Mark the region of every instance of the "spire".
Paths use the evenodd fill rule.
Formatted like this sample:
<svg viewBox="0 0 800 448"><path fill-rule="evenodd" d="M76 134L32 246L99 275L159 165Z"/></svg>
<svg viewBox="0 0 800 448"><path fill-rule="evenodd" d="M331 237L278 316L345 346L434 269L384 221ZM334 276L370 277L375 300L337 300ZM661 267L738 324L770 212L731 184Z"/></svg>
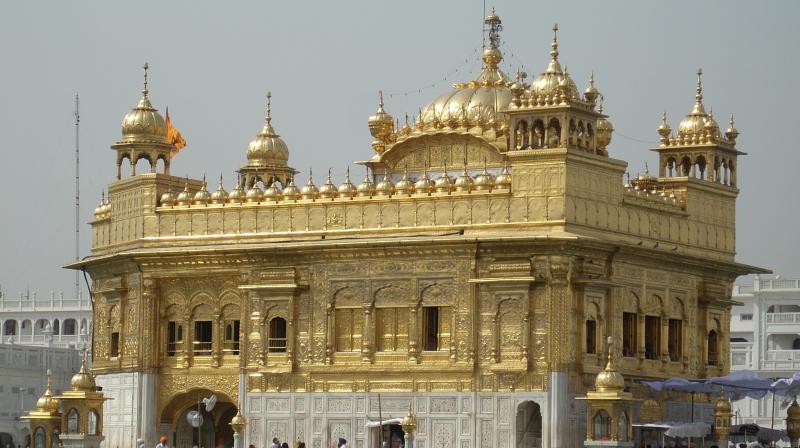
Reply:
<svg viewBox="0 0 800 448"><path fill-rule="evenodd" d="M702 89L702 69L698 69L697 73L697 77L696 92L695 99L696 101L691 114L705 114L705 112L702 100L703 100Z"/></svg>
<svg viewBox="0 0 800 448"><path fill-rule="evenodd" d="M551 45L551 50L550 54L553 61L557 61L559 53L558 50L558 43L557 36L558 28L558 24L556 23L553 27L553 39Z"/></svg>
<svg viewBox="0 0 800 448"><path fill-rule="evenodd" d="M548 65L546 73L562 73L562 69L558 60L559 53L558 48L558 40L557 33L559 29L558 24L554 24L553 29L553 37L551 45L551 50L550 52L551 60Z"/></svg>
<svg viewBox="0 0 800 448"><path fill-rule="evenodd" d="M483 31L488 32L488 42L484 42L484 49L482 57L485 65L484 68L491 68L496 69L498 64L502 59L502 54L499 48L501 40L500 33L503 29L501 20L500 19L493 9L491 14L485 17L484 22L485 26Z"/></svg>
<svg viewBox="0 0 800 448"><path fill-rule="evenodd" d="M142 93L144 98L147 98L149 93L148 86L148 73L149 65L146 61L143 66L144 73L144 77L143 88Z"/></svg>
<svg viewBox="0 0 800 448"><path fill-rule="evenodd" d="M267 113L265 119L267 125L271 125L271 91L268 91L267 96Z"/></svg>
<svg viewBox="0 0 800 448"><path fill-rule="evenodd" d="M616 366L615 362L614 353L614 340L613 336L609 336L607 340L608 346L608 357L607 364L605 368L606 371L614 371Z"/></svg>

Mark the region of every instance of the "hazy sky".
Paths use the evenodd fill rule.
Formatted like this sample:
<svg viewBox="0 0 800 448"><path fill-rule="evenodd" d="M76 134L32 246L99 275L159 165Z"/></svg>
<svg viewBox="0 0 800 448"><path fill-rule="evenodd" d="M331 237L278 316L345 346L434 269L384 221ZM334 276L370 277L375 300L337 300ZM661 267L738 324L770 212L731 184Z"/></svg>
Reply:
<svg viewBox="0 0 800 448"><path fill-rule="evenodd" d="M4 200L0 224L0 286L10 296L27 287L46 295L52 290L72 291L72 273L59 267L74 257L74 155L73 96L77 90L81 98L81 147L82 223L89 222L102 190L115 174L114 153L108 146L120 138L120 121L140 97L143 62L149 61L151 100L163 112L165 107L190 145L173 161L173 174L217 178L222 170L229 191L235 170L244 163L246 146L262 127L266 91L273 90L273 124L290 146L290 164L304 173L313 166L318 186L330 166L339 181L349 163L372 156L366 119L375 110L378 88L387 92L387 111L398 117L413 112L456 82L469 80L480 68L482 0L370 1L199 2L195 1L79 2L4 1L0 9L0 128L3 146L0 179ZM656 165L657 155L647 149L657 145L660 112L667 110L672 127L692 108L697 67L703 67L705 101L725 129L730 111L736 114L740 148L750 154L739 159L738 180L741 190L737 213L738 261L770 268L785 276L800 275L798 232L800 178L798 57L800 1L554 2L499 0L493 3L503 21L504 71L512 74L520 64L532 75L546 68L553 23L558 21L561 58L582 91L592 70L616 131L609 149L612 156L628 161L631 175ZM88 253L89 225L82 226L82 257Z"/></svg>

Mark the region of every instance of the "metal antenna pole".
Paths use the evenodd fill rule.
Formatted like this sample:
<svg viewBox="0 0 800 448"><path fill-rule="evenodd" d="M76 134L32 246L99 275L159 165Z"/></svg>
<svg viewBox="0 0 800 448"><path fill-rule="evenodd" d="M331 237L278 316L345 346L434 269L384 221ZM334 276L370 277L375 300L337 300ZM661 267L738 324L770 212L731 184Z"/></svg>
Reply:
<svg viewBox="0 0 800 448"><path fill-rule="evenodd" d="M74 115L75 121L75 260L79 260L80 246L80 174L79 163L80 159L79 148L79 126L80 122L79 107L79 97L76 92L74 101L75 105ZM80 292L79 271L75 270L75 299L80 299Z"/></svg>
<svg viewBox="0 0 800 448"><path fill-rule="evenodd" d="M380 394L378 394L379 416L379 420L380 442L380 448L385 448L384 444L385 442L384 434L383 429L382 410L381 409L381 398Z"/></svg>

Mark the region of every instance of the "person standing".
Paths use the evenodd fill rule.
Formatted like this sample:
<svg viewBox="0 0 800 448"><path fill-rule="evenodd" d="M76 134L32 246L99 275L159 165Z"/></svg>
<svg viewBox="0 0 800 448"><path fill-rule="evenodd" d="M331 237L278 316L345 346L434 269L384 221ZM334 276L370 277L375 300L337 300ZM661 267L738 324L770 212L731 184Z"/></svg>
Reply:
<svg viewBox="0 0 800 448"><path fill-rule="evenodd" d="M162 435L159 440L159 442L156 446L155 448L169 448L167 435L166 437Z"/></svg>
<svg viewBox="0 0 800 448"><path fill-rule="evenodd" d="M271 448L280 448L280 443L278 438L273 438Z"/></svg>

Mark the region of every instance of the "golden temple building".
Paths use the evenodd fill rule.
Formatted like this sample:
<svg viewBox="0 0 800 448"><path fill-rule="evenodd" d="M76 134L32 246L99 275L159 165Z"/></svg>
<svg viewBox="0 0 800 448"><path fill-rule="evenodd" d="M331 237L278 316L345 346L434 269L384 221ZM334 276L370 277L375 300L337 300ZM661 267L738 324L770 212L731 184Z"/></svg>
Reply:
<svg viewBox="0 0 800 448"><path fill-rule="evenodd" d="M382 438L393 448L403 445L401 422L410 405L417 420L416 448L573 447L584 442L586 409L572 398L586 394L605 365L607 336L618 340L617 365L635 399L644 397L637 380L679 376L693 378L727 374L732 283L738 276L763 270L735 262L738 136L733 124L724 132L704 106L699 73L694 103L675 131L662 119L657 172L626 181L627 162L613 158L612 127L592 76L582 93L561 63L555 30L545 70L527 83L523 72L512 78L501 71L500 18L493 13L485 18L488 37L482 55L483 69L475 79L458 84L420 109L419 115L400 126L382 101L368 121L374 155L365 163L372 174L334 184L330 176L318 186L310 176L303 182L289 164L290 146L277 132L269 109L264 126L246 150L246 161L231 191L169 174L176 151L166 138L166 123L150 101L147 78L140 102L122 121L122 139L111 146L117 155L117 178L94 214L91 256L69 266L91 275L94 306L93 369L105 394L105 446L129 448L140 438L152 447L163 433L178 447L231 445L230 421L240 408L246 424L244 443L266 448L273 438L314 448L328 448L342 436L352 448L378 448ZM199 432L188 424L187 413L198 408L205 417ZM199 402L213 394L219 402L209 414ZM135 172L139 159L149 160L151 172Z"/></svg>

